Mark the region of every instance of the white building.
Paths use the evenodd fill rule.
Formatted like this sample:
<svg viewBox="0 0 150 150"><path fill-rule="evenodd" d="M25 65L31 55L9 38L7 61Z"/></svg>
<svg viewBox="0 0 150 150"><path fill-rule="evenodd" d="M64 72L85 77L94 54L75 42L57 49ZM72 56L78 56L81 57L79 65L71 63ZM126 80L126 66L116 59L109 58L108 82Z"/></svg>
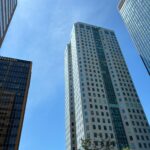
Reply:
<svg viewBox="0 0 150 150"><path fill-rule="evenodd" d="M134 86L122 54L114 32L110 30L79 22L74 24L71 36L70 44L67 47L65 54L65 72L66 94L66 136L67 150L74 150L81 149L81 139L90 139L95 142L95 145L99 145L99 141L109 138L116 143L115 146L115 150L121 150L126 147L129 147L133 150L150 150L150 128Z"/></svg>

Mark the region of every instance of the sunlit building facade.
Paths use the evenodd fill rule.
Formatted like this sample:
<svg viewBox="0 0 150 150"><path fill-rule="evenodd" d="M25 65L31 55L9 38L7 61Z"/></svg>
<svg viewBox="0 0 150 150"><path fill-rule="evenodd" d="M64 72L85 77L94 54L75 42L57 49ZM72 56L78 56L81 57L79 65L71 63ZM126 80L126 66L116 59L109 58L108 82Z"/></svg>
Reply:
<svg viewBox="0 0 150 150"><path fill-rule="evenodd" d="M65 53L65 80L66 102L65 106L66 118L66 150L82 150L81 145L81 139L91 139L97 147L100 146L100 141L110 139L115 143L114 150L121 150L124 148L128 147L132 150L150 150L150 127L144 112L136 91L118 43L114 31L95 26L79 22L74 24L70 42L67 47Z"/></svg>
<svg viewBox="0 0 150 150"><path fill-rule="evenodd" d="M66 93L65 98L66 100L65 105L66 109L65 113L66 119L65 118L66 122L66 144L67 150L77 150L76 137L76 130L75 115L75 111L74 96L73 81L72 64L72 59L71 50L71 46L72 45L68 44L66 49L65 56L65 80L66 84L65 93Z"/></svg>
<svg viewBox="0 0 150 150"><path fill-rule="evenodd" d="M0 48L1 46L5 36L10 23L15 10L17 5L17 0L0 0Z"/></svg>
<svg viewBox="0 0 150 150"><path fill-rule="evenodd" d="M30 81L32 64L30 61L26 61L15 59L3 57L0 57L0 150L18 150L19 148L19 144L21 133L23 122L26 105L27 98Z"/></svg>
<svg viewBox="0 0 150 150"><path fill-rule="evenodd" d="M148 72L150 76L150 14L150 0L121 0L119 4L119 10L125 24L130 34L132 39L136 46L143 61L148 71Z"/></svg>

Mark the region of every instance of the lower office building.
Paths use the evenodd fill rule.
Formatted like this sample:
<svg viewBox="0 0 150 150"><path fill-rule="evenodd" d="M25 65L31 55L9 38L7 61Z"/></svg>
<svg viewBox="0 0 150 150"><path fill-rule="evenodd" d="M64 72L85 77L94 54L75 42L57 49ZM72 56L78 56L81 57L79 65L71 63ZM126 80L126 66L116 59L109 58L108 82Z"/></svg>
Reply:
<svg viewBox="0 0 150 150"><path fill-rule="evenodd" d="M26 61L15 59L3 57L0 57L0 150L18 150L21 133L23 122L26 105L27 98L30 81L32 64L30 61Z"/></svg>
<svg viewBox="0 0 150 150"><path fill-rule="evenodd" d="M121 150L127 147L133 150L150 150L150 127L141 104L133 83L126 64L122 54L114 32L111 30L79 22L74 24L71 36L71 40L66 49L65 54L65 93L66 133L66 142L67 150L82 150L81 143L81 139L91 139L97 147L100 147L100 141L109 139L114 142L114 150Z"/></svg>

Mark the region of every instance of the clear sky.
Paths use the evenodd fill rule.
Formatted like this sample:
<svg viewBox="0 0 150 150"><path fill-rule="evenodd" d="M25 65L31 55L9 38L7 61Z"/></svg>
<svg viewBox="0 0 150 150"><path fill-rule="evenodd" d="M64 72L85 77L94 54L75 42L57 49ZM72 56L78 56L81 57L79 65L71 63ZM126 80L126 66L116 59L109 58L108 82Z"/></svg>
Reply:
<svg viewBox="0 0 150 150"><path fill-rule="evenodd" d="M115 31L131 74L139 96L149 121L150 121L150 78L136 50L133 45L126 29L118 13L117 6L118 0L18 0L18 6L10 26L2 47L0 51L1 55L11 57L33 61L32 77L27 104L25 117L19 150L65 150L65 141L64 98L64 51L67 43L69 42L71 30L74 23L80 21L112 29Z"/></svg>

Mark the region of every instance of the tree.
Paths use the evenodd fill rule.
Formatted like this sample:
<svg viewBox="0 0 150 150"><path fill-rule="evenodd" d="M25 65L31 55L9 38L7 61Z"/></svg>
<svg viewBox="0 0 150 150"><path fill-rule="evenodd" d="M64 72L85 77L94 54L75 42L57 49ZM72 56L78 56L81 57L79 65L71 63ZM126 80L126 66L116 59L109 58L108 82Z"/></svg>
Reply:
<svg viewBox="0 0 150 150"><path fill-rule="evenodd" d="M83 139L85 140L81 139L81 145L84 150L113 150L114 146L115 146L115 142L113 141L109 138L105 139L104 139L100 141L93 141L90 139Z"/></svg>
<svg viewBox="0 0 150 150"><path fill-rule="evenodd" d="M81 144L83 149L86 150L91 150L89 149L91 146L91 140L89 139L84 139L86 140L81 139Z"/></svg>
<svg viewBox="0 0 150 150"><path fill-rule="evenodd" d="M127 147L125 148L122 149L124 150L131 150Z"/></svg>

